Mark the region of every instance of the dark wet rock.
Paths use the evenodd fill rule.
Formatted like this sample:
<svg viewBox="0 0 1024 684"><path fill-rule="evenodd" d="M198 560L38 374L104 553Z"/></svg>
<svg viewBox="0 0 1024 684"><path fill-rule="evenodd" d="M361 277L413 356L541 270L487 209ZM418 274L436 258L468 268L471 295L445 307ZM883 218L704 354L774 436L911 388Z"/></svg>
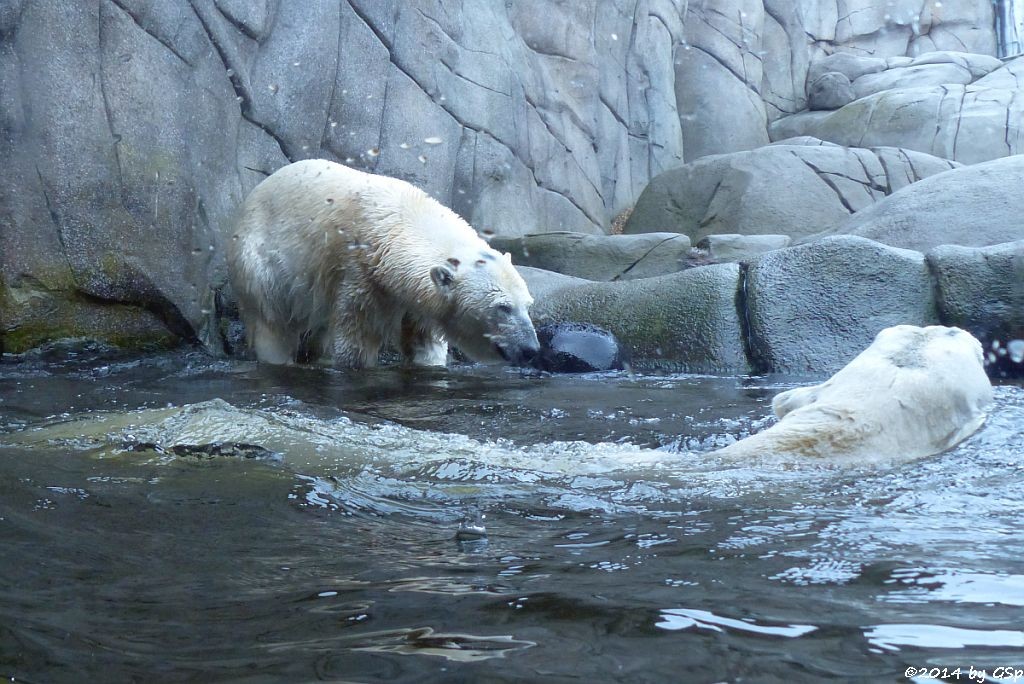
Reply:
<svg viewBox="0 0 1024 684"><path fill-rule="evenodd" d="M834 372L869 345L879 331L890 326L904 324L923 326L938 323L939 319L928 268L923 255L917 252L892 248L863 238L845 236L826 238L813 243L767 253L751 262L746 272L745 289L749 345L753 363L760 370L776 372Z"/></svg>
<svg viewBox="0 0 1024 684"><path fill-rule="evenodd" d="M982 248L972 248L950 245L939 246L927 254L927 260L937 284L939 311L944 324L962 328L970 332L982 342L990 364L1009 372L1016 366L1020 371L1022 362L1013 363L1015 356L1012 341L1024 338L1024 240Z"/></svg>
<svg viewBox="0 0 1024 684"><path fill-rule="evenodd" d="M678 368L696 371L745 371L748 367L744 350L741 323L736 304L740 268L735 264L721 264L695 268L669 275L630 281L610 282L591 282L560 288L535 302L531 315L538 325L567 322L584 322L608 330L620 340L636 366Z"/></svg>
<svg viewBox="0 0 1024 684"><path fill-rule="evenodd" d="M5 353L21 353L52 340L60 339L77 340L93 340L122 347L141 349L162 349L179 345L189 331L181 329L177 335L169 330L165 320L149 309L113 302L98 301L80 294L57 291L32 278L22 277L13 281L9 287L0 289L0 346Z"/></svg>
<svg viewBox="0 0 1024 684"><path fill-rule="evenodd" d="M863 210L900 188L951 168L949 161L896 148L861 149L811 143L805 139L802 144L777 144L749 151L704 158L661 174L651 181L640 197L625 227L625 232L630 234L657 231L674 231L686 235L695 242L713 234L736 233L748 235L787 235L796 240L844 224L853 212Z"/></svg>
<svg viewBox="0 0 1024 684"><path fill-rule="evenodd" d="M853 87L849 78L840 72L826 72L812 82L808 89L807 98L807 105L809 110L834 110L846 105L856 99Z"/></svg>
<svg viewBox="0 0 1024 684"><path fill-rule="evenodd" d="M218 442L202 444L176 444L167 446L158 444L138 442L125 445L126 450L138 452L143 451L154 451L158 453L201 460L210 460L218 458L234 458L278 461L282 460L281 455L257 445L231 442Z"/></svg>
<svg viewBox="0 0 1024 684"><path fill-rule="evenodd" d="M563 322L540 326L536 331L541 345L541 351L537 361L538 367L545 371L561 373L576 373L622 369L628 361L628 353L612 333L594 325L583 323Z"/></svg>
<svg viewBox="0 0 1024 684"><path fill-rule="evenodd" d="M980 247L1024 239L1024 193L1020 190L1024 172L1024 154L984 163L961 167L925 179L890 195L823 234L847 234L860 236L892 246L924 252L939 245L947 244Z"/></svg>
<svg viewBox="0 0 1024 684"><path fill-rule="evenodd" d="M490 241L491 247L511 254L515 265L532 267L594 281L629 280L673 273L685 268L691 245L688 237L675 233L649 233L637 235L589 235L577 233L556 232L530 235L514 238L495 238Z"/></svg>

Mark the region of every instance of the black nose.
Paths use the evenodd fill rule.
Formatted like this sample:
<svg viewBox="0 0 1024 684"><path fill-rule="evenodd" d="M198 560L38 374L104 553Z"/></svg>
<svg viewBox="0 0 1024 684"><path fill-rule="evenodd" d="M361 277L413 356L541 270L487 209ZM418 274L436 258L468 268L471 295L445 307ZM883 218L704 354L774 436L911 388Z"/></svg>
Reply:
<svg viewBox="0 0 1024 684"><path fill-rule="evenodd" d="M520 348L520 353L521 363L524 365L531 365L540 353L540 346L524 346Z"/></svg>

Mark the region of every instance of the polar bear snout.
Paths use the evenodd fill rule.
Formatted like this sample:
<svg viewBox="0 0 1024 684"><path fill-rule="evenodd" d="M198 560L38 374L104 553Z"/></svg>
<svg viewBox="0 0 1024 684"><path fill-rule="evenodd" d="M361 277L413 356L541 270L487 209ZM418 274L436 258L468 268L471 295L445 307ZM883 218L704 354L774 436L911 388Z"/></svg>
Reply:
<svg viewBox="0 0 1024 684"><path fill-rule="evenodd" d="M495 351L507 362L514 365L530 365L538 356L540 352L540 345L533 324L527 316L516 317L516 318L500 327L500 334L492 338Z"/></svg>

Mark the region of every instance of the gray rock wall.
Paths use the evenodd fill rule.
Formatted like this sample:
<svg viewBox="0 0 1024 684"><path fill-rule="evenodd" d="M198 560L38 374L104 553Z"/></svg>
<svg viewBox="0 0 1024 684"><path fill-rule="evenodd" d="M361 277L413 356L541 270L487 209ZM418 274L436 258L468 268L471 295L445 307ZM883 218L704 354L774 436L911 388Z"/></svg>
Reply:
<svg viewBox="0 0 1024 684"><path fill-rule="evenodd" d="M845 0L653 0L568 3L547 0L483 3L434 0L2 0L0 15L0 334L11 351L54 337L124 331L134 340L156 322L176 337L221 346L218 313L228 308L221 239L241 198L261 179L289 161L319 156L411 181L463 214L478 228L509 236L548 231L605 232L656 174L702 156L749 149L768 142L768 122L804 109L808 69L817 56L837 52L899 57L937 48L991 54L996 40L988 0L948 0L912 19L921 1ZM76 311L105 306L109 324L82 326Z"/></svg>

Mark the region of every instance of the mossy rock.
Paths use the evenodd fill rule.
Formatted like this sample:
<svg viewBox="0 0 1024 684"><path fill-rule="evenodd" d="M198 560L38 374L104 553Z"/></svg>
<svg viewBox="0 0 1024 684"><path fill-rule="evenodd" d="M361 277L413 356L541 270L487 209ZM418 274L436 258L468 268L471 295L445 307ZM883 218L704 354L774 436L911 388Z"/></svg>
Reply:
<svg viewBox="0 0 1024 684"><path fill-rule="evenodd" d="M74 291L49 289L37 281L23 279L14 287L0 284L0 339L3 351L9 353L20 353L54 340L69 338L87 338L130 349L162 349L178 346L182 341L180 337L170 332L157 315L141 307L92 299Z"/></svg>

